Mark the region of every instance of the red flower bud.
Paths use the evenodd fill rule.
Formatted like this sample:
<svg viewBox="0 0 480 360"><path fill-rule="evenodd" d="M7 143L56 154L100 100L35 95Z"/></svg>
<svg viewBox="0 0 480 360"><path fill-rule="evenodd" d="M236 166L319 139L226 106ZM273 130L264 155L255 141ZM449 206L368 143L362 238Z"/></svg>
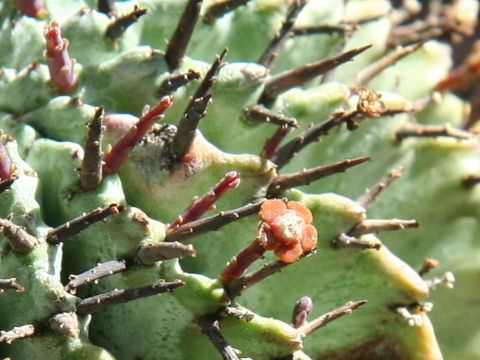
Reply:
<svg viewBox="0 0 480 360"><path fill-rule="evenodd" d="M311 223L313 219L312 215L309 209L297 202L290 202L286 203L281 200L268 200L262 204L261 209L258 215L262 221L261 228L262 236L266 249L273 250L280 260L290 263L296 261L303 253L311 250L316 247L317 241L317 230Z"/></svg>

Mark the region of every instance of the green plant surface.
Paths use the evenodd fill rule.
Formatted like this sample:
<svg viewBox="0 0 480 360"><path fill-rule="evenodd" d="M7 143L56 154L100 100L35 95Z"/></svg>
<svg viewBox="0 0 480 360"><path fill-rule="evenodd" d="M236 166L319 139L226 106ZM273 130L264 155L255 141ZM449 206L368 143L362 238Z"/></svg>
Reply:
<svg viewBox="0 0 480 360"><path fill-rule="evenodd" d="M212 21L208 17L217 0L150 0L114 2L109 14L96 10L96 1L47 1L37 18L20 14L21 4L10 0L0 3L0 321L0 357L19 359L89 359L96 360L169 359L283 360L330 359L411 360L480 359L478 279L480 195L479 185L466 186L465 178L480 175L478 130L464 127L469 115L478 110L472 100L475 53L454 73L451 42L468 35L475 25L478 1L462 0L428 9L430 18L416 12L423 4L413 1L400 7L385 0L252 0ZM290 77L291 86L272 98L271 85L283 72L303 67L323 59L329 67L301 82ZM196 24L184 52L173 67L171 46L182 47L172 38L183 11L195 4L200 14L182 27ZM61 226L76 228L76 217L91 215L113 207L111 215L56 244L50 236ZM81 273L115 260L123 263L125 269L72 289L69 282L83 277ZM314 227L318 233L314 248L304 248L294 263L281 262L269 249L302 244ZM383 233L378 225L361 233L360 229L374 219L416 219L421 227ZM99 183L87 189L83 170L92 149L100 151L95 165L103 170ZM292 323L292 312L298 299L309 295L315 305L304 326ZM351 168L339 166L332 176L308 179L310 169L347 160L365 163ZM404 173L379 195L367 201L363 195L399 166ZM293 200L298 208L268 218L263 207L273 199ZM437 93L439 81L459 73L464 86L462 99L449 88ZM287 18L293 22L275 52L273 64L260 60L274 37L280 37ZM349 315L313 330L323 315L349 303ZM108 33L117 20L133 11L141 11L116 39ZM165 94L166 81L179 74L190 74L194 79ZM118 146L154 114L148 131L119 151ZM256 104L272 111L264 123L254 122L247 114ZM225 271L244 262L249 270L230 281ZM265 142L281 130L285 133L270 157ZM299 26L324 25L328 28L309 35L294 33ZM27 324L35 332L23 340L9 330ZM410 52L385 67L378 66L387 55ZM427 274L420 270L428 257L441 263ZM101 134L90 147L85 145L97 121ZM97 308L116 293L122 293L117 305ZM294 118L297 124L278 126L276 115ZM417 24L433 27L435 31L401 31ZM166 285L166 292L139 299L141 294ZM309 133L322 123L329 129L311 139ZM110 164L129 151L118 173ZM258 201L256 209L243 218L244 205ZM294 185L274 187L289 175L296 181ZM347 61L337 59L350 49L359 53ZM63 87L57 79L69 75L71 88ZM255 251L253 264L245 260L247 251ZM205 207L196 215L187 212L199 204ZM23 234L34 244L18 246ZM294 140L299 148L282 157ZM84 305L93 298L95 304L88 311ZM166 247L175 253L153 253ZM414 126L418 133L401 136ZM226 184L228 176L235 177L234 184ZM408 47L394 47L399 41ZM178 143L187 142L185 151Z"/></svg>

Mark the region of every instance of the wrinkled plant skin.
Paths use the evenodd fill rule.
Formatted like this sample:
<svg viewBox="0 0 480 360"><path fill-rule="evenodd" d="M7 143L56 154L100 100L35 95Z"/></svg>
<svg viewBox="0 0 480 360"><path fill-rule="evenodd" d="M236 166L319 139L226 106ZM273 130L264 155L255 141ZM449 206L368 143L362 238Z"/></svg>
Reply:
<svg viewBox="0 0 480 360"><path fill-rule="evenodd" d="M385 0L247 0L217 18L222 0L63 1L4 1L0 5L0 357L16 359L255 359L389 359L428 360L457 359L480 360L479 258L480 221L480 165L476 92L479 75L475 52L453 73L450 41L462 40L475 27L478 1L462 0L430 9L430 16L412 23L421 5L413 1L398 9Z"/></svg>

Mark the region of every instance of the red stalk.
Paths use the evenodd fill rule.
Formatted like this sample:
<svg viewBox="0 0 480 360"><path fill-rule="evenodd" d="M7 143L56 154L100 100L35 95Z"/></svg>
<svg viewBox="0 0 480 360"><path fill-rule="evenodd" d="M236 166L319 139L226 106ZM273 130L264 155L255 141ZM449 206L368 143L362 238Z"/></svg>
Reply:
<svg viewBox="0 0 480 360"><path fill-rule="evenodd" d="M240 179L241 175L235 171L231 171L226 174L224 178L200 199L196 199L190 207L186 209L182 215L180 215L170 227L170 229L176 228L183 224L197 220L206 212L211 209L215 202L226 192L237 187L240 183Z"/></svg>
<svg viewBox="0 0 480 360"><path fill-rule="evenodd" d="M45 34L47 45L46 54L51 80L56 91L60 94L67 94L73 91L77 84L77 78L74 72L74 67L75 61L71 58L67 51L68 45L68 40L62 38L60 28L56 22L52 21L48 26Z"/></svg>
<svg viewBox="0 0 480 360"><path fill-rule="evenodd" d="M243 250L235 257L230 261L220 275L219 280L225 285L229 284L243 275L249 266L258 259L262 258L266 250L261 241L257 238L247 247Z"/></svg>
<svg viewBox="0 0 480 360"><path fill-rule="evenodd" d="M269 159L276 153L279 148L281 143L284 139L293 129L292 127L283 125L278 128L272 137L268 138L265 143L260 156L266 159Z"/></svg>
<svg viewBox="0 0 480 360"><path fill-rule="evenodd" d="M16 0L16 3L20 11L23 15L25 15L37 18L45 18L47 14L47 12L43 0Z"/></svg>
<svg viewBox="0 0 480 360"><path fill-rule="evenodd" d="M168 95L162 98L156 107L150 110L140 118L140 119L112 148L103 158L104 163L103 170L106 174L112 174L118 172L119 169L124 163L136 144L140 141L150 128L154 122L164 117L163 113L173 104L173 96Z"/></svg>
<svg viewBox="0 0 480 360"><path fill-rule="evenodd" d="M1 140L0 141L0 181L7 180L11 178L13 173L14 168L10 160L6 150Z"/></svg>

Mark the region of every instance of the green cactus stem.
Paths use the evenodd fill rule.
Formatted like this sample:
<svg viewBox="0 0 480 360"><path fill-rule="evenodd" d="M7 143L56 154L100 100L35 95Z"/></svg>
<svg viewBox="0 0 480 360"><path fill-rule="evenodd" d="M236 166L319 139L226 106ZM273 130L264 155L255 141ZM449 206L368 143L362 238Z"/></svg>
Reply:
<svg viewBox="0 0 480 360"><path fill-rule="evenodd" d="M454 44L472 35L478 21L478 0L434 1L427 5L419 1L355 0L228 0L26 1L6 0L0 3L0 358L70 360L195 359L312 360L404 360L480 359L480 312L478 292L480 220L479 152L478 46L474 46L452 71L459 47Z"/></svg>

